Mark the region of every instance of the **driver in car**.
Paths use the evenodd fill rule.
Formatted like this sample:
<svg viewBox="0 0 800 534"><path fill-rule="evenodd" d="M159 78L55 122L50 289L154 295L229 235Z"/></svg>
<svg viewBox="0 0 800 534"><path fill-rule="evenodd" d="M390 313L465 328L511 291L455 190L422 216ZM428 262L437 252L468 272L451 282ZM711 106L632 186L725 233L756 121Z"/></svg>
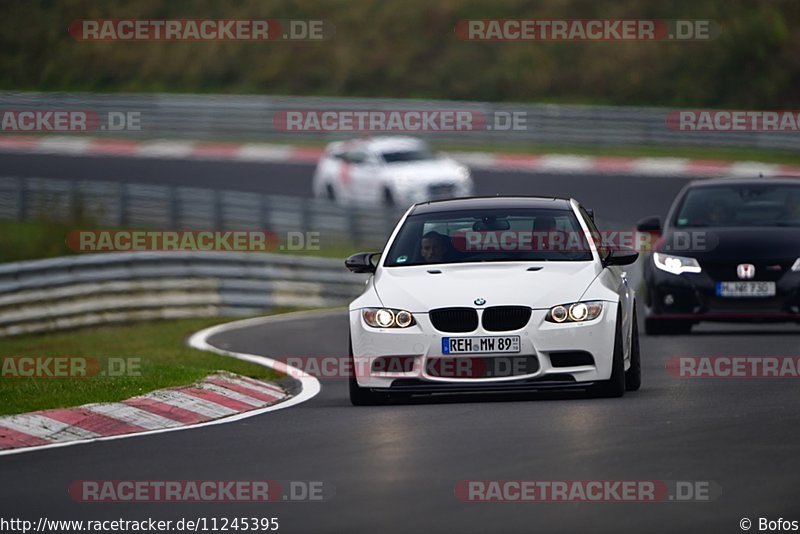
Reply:
<svg viewBox="0 0 800 534"><path fill-rule="evenodd" d="M449 247L450 241L447 236L435 231L430 231L422 236L420 248L420 254L426 263L434 263L444 261Z"/></svg>

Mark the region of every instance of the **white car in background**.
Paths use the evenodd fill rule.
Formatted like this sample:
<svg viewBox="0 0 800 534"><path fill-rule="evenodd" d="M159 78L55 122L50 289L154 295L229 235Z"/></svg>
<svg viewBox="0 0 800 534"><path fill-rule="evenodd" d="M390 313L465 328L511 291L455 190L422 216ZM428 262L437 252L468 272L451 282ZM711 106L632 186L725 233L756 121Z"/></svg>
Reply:
<svg viewBox="0 0 800 534"><path fill-rule="evenodd" d="M319 161L313 179L313 190L316 197L329 199L342 205L370 207L383 206L396 206L405 207L418 202L440 199L471 196L474 190L470 170L465 166L448 157L434 153L424 141L412 137L384 136L330 143Z"/></svg>

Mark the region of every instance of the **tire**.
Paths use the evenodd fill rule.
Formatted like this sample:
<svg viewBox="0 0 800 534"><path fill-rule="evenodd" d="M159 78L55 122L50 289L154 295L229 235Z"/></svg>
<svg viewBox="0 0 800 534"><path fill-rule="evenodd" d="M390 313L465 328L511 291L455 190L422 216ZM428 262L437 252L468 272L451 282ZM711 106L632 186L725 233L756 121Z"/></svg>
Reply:
<svg viewBox="0 0 800 534"><path fill-rule="evenodd" d="M395 206L395 201L392 192L389 188L385 188L383 192L383 203L384 207L388 207L390 208Z"/></svg>
<svg viewBox="0 0 800 534"><path fill-rule="evenodd" d="M668 320L649 318L645 318L645 332L648 336L669 335L687 335L691 333L692 323L688 321L674 320Z"/></svg>
<svg viewBox="0 0 800 534"><path fill-rule="evenodd" d="M631 349L631 356L630 367L625 373L625 391L636 391L640 389L641 385L641 362L639 338L638 327L638 321L635 306L634 307L632 322Z"/></svg>
<svg viewBox="0 0 800 534"><path fill-rule="evenodd" d="M626 388L625 380L626 376L624 369L624 358L622 341L621 322L621 314L618 310L617 316L612 363L612 372L609 380L601 381L596 383L593 388L593 392L597 397L612 398L621 397L624 395Z"/></svg>
<svg viewBox="0 0 800 534"><path fill-rule="evenodd" d="M363 388L358 385L355 375L356 371L355 363L353 355L352 342L350 340L349 348L349 352L351 371L349 378L349 395L352 406L374 406L386 404L389 399L388 395L379 393L372 392L369 388Z"/></svg>

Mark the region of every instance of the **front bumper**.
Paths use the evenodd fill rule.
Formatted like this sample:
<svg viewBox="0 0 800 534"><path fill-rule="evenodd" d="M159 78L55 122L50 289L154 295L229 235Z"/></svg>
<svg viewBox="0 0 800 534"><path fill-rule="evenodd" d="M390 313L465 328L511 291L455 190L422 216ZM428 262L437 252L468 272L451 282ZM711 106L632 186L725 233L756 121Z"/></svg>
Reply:
<svg viewBox="0 0 800 534"><path fill-rule="evenodd" d="M685 273L678 275L665 272L655 268L650 260L646 265L644 274L646 289L645 301L648 311L648 319L681 320L696 322L705 321L747 322L756 321L800 321L800 272L789 272L771 277L758 277L752 281L762 281L775 282L776 295L767 297L724 297L717 295L717 283L721 281L737 281L736 276L721 277L712 275L704 269L699 273Z"/></svg>
<svg viewBox="0 0 800 534"><path fill-rule="evenodd" d="M405 187L398 186L397 191L397 196L406 204L413 204L426 201L465 197L473 196L474 190L473 182L470 180L463 180L459 178L451 179L433 180L429 182L420 184L415 184Z"/></svg>
<svg viewBox="0 0 800 534"><path fill-rule="evenodd" d="M363 321L360 310L350 310L350 328L356 376L359 386L377 389L391 389L397 391L444 391L513 390L522 387L560 386L584 384L609 379L611 374L617 307L616 303L606 302L600 317L585 323L570 323L556 324L545 321L546 310L534 310L527 325L522 329L503 332L486 331L480 325L476 331L465 333L449 333L437 331L431 323L427 313L414 313L417 324L405 329L383 329L370 327ZM520 352L515 354L445 355L442 351L442 338L447 337L471 337L476 336L520 336ZM521 372L502 376L489 376L476 370L512 368ZM466 359L479 359L483 362L460 366ZM394 357L401 365L385 364ZM522 358L528 362L526 366L516 365Z"/></svg>

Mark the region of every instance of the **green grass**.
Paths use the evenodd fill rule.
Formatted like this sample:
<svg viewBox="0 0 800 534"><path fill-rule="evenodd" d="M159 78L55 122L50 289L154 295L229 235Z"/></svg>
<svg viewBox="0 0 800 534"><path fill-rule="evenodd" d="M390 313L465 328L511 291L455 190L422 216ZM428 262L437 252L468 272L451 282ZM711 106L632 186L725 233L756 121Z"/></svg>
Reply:
<svg viewBox="0 0 800 534"><path fill-rule="evenodd" d="M71 253L66 245L65 240L67 233L75 227L61 223L48 222L44 221L22 222L7 220L0 220L0 262L6 262L62 256Z"/></svg>
<svg viewBox="0 0 800 534"><path fill-rule="evenodd" d="M224 370L259 379L275 379L278 375L270 369L231 358L189 348L185 344L186 338L197 330L226 321L218 318L150 322L126 326L108 326L67 332L6 338L0 338L0 358L23 356L51 357L60 356L97 358L99 369L107 369L108 358L139 358L139 376L105 376L58 378L23 378L0 376L0 415L12 414L51 408L75 406L87 403L118 401L165 387L191 384L218 370Z"/></svg>
<svg viewBox="0 0 800 534"><path fill-rule="evenodd" d="M0 220L0 262L8 262L48 258L67 255L80 254L70 250L66 245L65 240L68 233L74 230L87 228L101 229L90 223L60 223L48 221L28 221L22 222L11 220ZM273 253L341 259L342 261L351 254L358 252L363 248L340 242L329 242L325 240L323 231L320 238L319 250L283 250L276 248ZM104 228L109 231L114 228Z"/></svg>

